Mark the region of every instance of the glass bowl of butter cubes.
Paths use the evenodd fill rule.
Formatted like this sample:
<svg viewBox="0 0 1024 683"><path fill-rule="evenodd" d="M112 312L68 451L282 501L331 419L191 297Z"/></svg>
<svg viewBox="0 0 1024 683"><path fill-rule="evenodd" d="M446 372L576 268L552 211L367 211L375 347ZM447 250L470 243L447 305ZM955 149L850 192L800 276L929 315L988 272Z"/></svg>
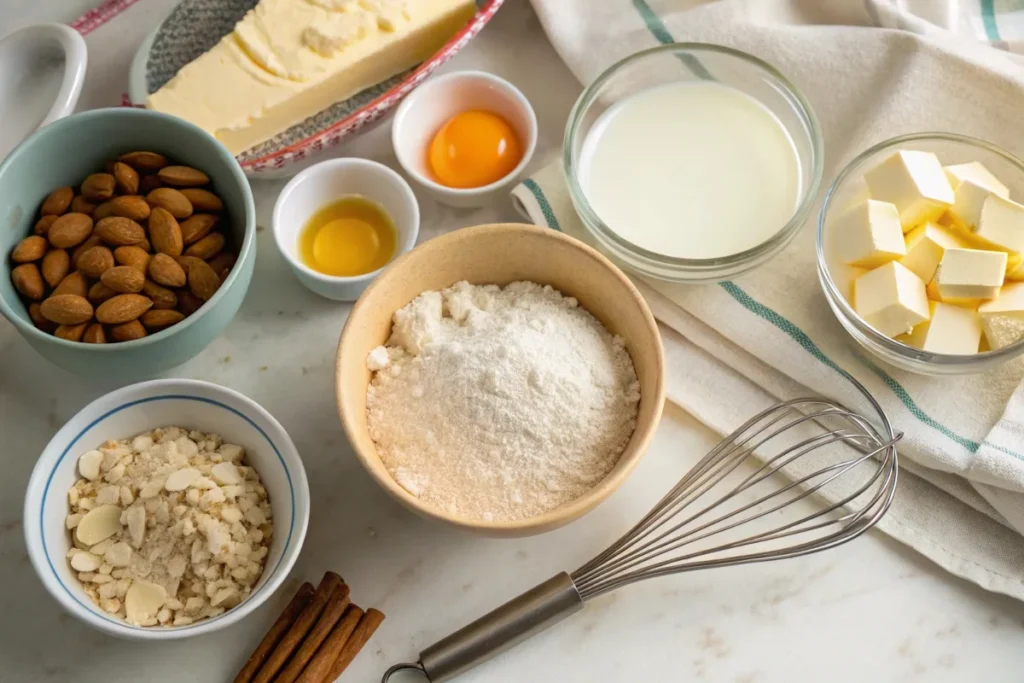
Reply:
<svg viewBox="0 0 1024 683"><path fill-rule="evenodd" d="M817 239L818 276L829 304L843 327L861 346L892 365L919 374L942 375L982 372L1024 353L1024 204L1024 161L995 145L975 138L949 133L918 133L890 139L865 150L841 171L826 194L820 210Z"/></svg>

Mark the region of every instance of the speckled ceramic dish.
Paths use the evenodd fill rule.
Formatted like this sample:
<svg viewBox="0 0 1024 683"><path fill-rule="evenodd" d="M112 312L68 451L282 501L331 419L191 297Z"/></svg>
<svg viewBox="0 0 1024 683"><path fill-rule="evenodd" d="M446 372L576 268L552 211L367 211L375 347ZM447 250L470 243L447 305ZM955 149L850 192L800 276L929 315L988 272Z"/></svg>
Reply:
<svg viewBox="0 0 1024 683"><path fill-rule="evenodd" d="M238 159L247 175L264 177L290 175L300 170L298 163L316 153L334 146L379 119L393 108L434 70L463 48L492 18L505 0L477 0L478 9L474 17L437 52L420 65L335 104L267 141L238 155ZM183 0L161 25L144 40L131 66L129 96L131 104L141 105L149 94L156 91L184 66L211 48L225 35L231 32L234 26L259 0Z"/></svg>

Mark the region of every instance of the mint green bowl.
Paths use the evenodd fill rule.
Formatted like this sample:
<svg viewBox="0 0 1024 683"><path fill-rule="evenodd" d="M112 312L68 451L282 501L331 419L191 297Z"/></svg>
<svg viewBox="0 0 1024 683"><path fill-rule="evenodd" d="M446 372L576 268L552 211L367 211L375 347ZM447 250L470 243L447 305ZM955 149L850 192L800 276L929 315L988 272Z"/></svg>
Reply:
<svg viewBox="0 0 1024 683"><path fill-rule="evenodd" d="M30 136L0 164L0 252L3 264L0 279L0 313L11 322L34 349L54 364L79 375L120 379L133 379L158 374L195 356L223 331L240 307L250 283L255 263L255 210L251 190L239 164L217 140L194 125L168 115L134 108L111 108L85 112L56 121ZM139 340L97 345L62 340L35 328L10 279L11 264L8 255L15 244L30 233L42 201L55 187L79 184L88 174L101 170L105 161L132 150L152 150L166 155L176 162L201 169L211 177L212 188L222 199L231 222L230 236L239 259L220 289L203 307L177 325Z"/></svg>

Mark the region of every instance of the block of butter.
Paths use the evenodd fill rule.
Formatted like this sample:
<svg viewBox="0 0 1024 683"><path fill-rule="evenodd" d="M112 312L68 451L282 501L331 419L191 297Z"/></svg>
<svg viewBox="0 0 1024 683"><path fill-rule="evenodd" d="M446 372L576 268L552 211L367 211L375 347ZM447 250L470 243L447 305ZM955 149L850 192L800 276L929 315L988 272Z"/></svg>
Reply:
<svg viewBox="0 0 1024 683"><path fill-rule="evenodd" d="M925 351L936 353L962 355L977 354L982 334L982 325L978 313L972 309L933 301L929 302L930 319L915 326L907 341L910 345Z"/></svg>
<svg viewBox="0 0 1024 683"><path fill-rule="evenodd" d="M900 263L910 270L925 282L931 282L946 248L965 247L954 233L932 222L927 222L914 229L906 235L905 241L906 247L906 255L900 259Z"/></svg>
<svg viewBox="0 0 1024 683"><path fill-rule="evenodd" d="M873 268L906 255L906 248L898 212L893 204L869 199L850 209L840 217L833 229L836 238L835 245L840 260L845 264L863 268Z"/></svg>
<svg viewBox="0 0 1024 683"><path fill-rule="evenodd" d="M878 331L890 337L909 333L915 326L929 319L929 306L924 283L908 269L896 262L890 262L858 277L853 283L853 302L856 313Z"/></svg>
<svg viewBox="0 0 1024 683"><path fill-rule="evenodd" d="M473 0L262 0L217 45L181 69L178 74L148 98L146 107L187 119L217 137L234 155L265 141L331 105L406 70L430 56L469 20L476 9Z"/></svg>
<svg viewBox="0 0 1024 683"><path fill-rule="evenodd" d="M945 174L955 192L963 181L969 181L986 188L998 195L1005 198L1009 198L1009 189L981 163L977 161L953 165L944 167Z"/></svg>
<svg viewBox="0 0 1024 683"><path fill-rule="evenodd" d="M954 248L945 250L935 278L936 284L943 301L949 302L971 300L991 299L995 297L1003 283L1007 260L1006 252Z"/></svg>
<svg viewBox="0 0 1024 683"><path fill-rule="evenodd" d="M986 339L992 349L998 349L1024 339L1024 283L1012 283L1003 287L996 298L979 306L978 311Z"/></svg>
<svg viewBox="0 0 1024 683"><path fill-rule="evenodd" d="M954 193L943 167L935 154L921 151L905 150L896 153L865 173L864 178L872 199L888 202L896 205L904 232L908 232L920 223L938 218L955 201Z"/></svg>

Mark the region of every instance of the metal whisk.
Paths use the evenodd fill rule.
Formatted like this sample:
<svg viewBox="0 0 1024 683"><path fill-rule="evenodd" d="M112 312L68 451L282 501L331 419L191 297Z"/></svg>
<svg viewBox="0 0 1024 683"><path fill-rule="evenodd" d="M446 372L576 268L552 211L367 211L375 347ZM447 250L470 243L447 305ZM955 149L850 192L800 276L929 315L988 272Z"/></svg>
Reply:
<svg viewBox="0 0 1024 683"><path fill-rule="evenodd" d="M384 674L383 683L400 670L417 670L433 683L443 683L583 608L586 601L631 583L663 575L795 557L831 548L856 538L877 523L888 510L895 492L898 468L895 444L903 435L893 432L879 405L859 386L878 413L881 431L867 419L830 400L817 398L793 400L775 405L752 418L705 455L639 523L599 555L570 574L562 572L421 652L418 663L395 665ZM796 505L815 495L828 497L828 505Z"/></svg>

